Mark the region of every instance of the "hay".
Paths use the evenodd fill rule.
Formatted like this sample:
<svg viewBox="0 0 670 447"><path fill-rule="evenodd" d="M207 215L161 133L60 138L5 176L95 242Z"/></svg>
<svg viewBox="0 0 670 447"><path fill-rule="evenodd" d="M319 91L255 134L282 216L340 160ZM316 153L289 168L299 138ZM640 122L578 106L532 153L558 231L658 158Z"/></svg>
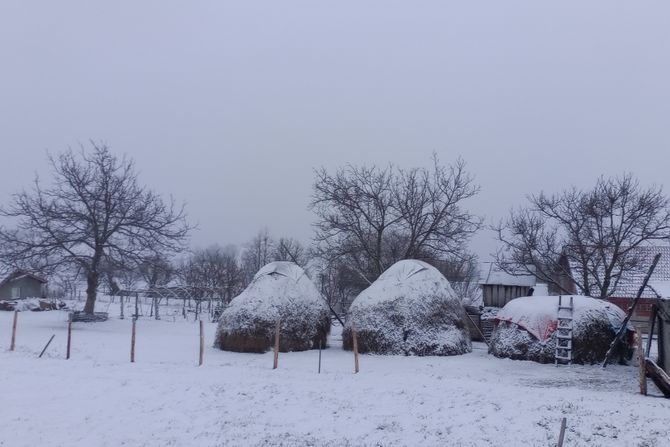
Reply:
<svg viewBox="0 0 670 447"><path fill-rule="evenodd" d="M558 297L538 297L517 298L511 301L498 313L496 326L491 337L489 352L497 357L519 360L529 360L541 363L554 363L556 340L555 322ZM574 296L572 357L575 364L593 364L602 362L608 349L626 315L618 307L602 300L586 297ZM619 347L618 355L620 359L630 359L633 352L631 344L628 342Z"/></svg>
<svg viewBox="0 0 670 447"><path fill-rule="evenodd" d="M395 264L385 272L367 289L362 292L352 303L343 333L343 348L349 350L353 349L352 324L356 327L359 352L364 353L425 356L430 355L442 356L462 354L471 351L470 335L467 327L465 310L446 279L438 270L426 263L414 260L404 260Z"/></svg>
<svg viewBox="0 0 670 447"><path fill-rule="evenodd" d="M286 262L275 262L265 266L258 272L249 286L238 296L232 300L229 306L221 315L215 339L215 347L224 350L239 352L265 352L273 346L277 320L280 321L280 343L279 348L281 352L301 351L326 346L331 324L328 308L323 298L302 269L294 263Z"/></svg>

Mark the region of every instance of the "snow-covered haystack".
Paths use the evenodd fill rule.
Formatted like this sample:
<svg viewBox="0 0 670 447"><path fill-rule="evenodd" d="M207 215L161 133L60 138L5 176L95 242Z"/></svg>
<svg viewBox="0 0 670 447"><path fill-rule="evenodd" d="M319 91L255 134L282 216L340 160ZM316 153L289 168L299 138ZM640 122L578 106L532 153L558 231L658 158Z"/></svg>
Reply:
<svg viewBox="0 0 670 447"><path fill-rule="evenodd" d="M532 296L513 299L500 310L496 316L496 326L493 332L490 344L490 351L494 356L522 360L530 360L542 363L554 362L556 342L557 313L559 296ZM582 364L599 362L603 360L610 345L623 322L625 314L619 307L606 301L584 296L573 296L573 335L572 350L573 362ZM620 357L630 358L632 352L627 339L625 348L619 353ZM563 305L569 302L570 296L563 296L562 301Z"/></svg>
<svg viewBox="0 0 670 447"><path fill-rule="evenodd" d="M299 266L291 262L273 262L261 268L247 288L238 296L233 299L227 309L222 313L215 338L215 347L225 350L241 352L264 352L273 346L277 321L280 321L280 352L301 351L318 347L320 342L325 348L327 336L330 330L330 319L328 306L316 287Z"/></svg>
<svg viewBox="0 0 670 447"><path fill-rule="evenodd" d="M343 333L343 347L351 351L353 343L351 328L353 324L356 330L359 352L368 352L378 354L431 355L455 355L471 352L471 339L466 323L466 316L464 308L445 277L434 267L424 262L413 260L404 260L396 263L381 275L373 284L358 295L351 305Z"/></svg>

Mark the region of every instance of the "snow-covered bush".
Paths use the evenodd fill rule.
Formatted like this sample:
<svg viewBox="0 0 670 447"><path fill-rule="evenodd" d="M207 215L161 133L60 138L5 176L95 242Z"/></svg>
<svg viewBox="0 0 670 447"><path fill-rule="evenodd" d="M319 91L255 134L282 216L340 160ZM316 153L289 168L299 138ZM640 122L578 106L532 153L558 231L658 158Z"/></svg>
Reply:
<svg viewBox="0 0 670 447"><path fill-rule="evenodd" d="M496 326L493 332L490 344L490 353L498 357L534 361L542 363L554 362L556 339L558 296L533 296L517 298L511 301L500 310L496 316ZM619 307L606 301L584 296L573 296L573 331L572 348L573 362L580 364L602 362L611 343L624 320L625 314ZM630 340L626 340L626 345L619 355L628 359L632 353L629 345ZM570 301L570 296L563 296L562 301L564 305Z"/></svg>
<svg viewBox="0 0 670 447"><path fill-rule="evenodd" d="M326 345L326 337L330 330L330 319L328 305L302 268L291 262L273 262L263 267L254 277L251 283L241 294L234 298L221 316L215 339L215 347L225 350L241 352L264 352L273 346L277 321L280 321L280 351L302 351Z"/></svg>
<svg viewBox="0 0 670 447"><path fill-rule="evenodd" d="M456 355L471 351L471 339L466 323L466 316L464 308L452 289L448 281L437 269L426 263L414 260L404 260L396 263L380 276L373 284L358 295L351 305L343 333L343 345L345 349L352 349L352 325L355 326L359 351L380 354L429 355Z"/></svg>

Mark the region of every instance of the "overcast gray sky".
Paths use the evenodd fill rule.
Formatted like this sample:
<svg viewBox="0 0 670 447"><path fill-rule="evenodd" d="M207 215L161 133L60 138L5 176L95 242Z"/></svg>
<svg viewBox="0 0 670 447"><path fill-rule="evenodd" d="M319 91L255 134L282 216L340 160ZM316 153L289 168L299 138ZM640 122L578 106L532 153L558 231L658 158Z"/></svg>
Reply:
<svg viewBox="0 0 670 447"><path fill-rule="evenodd" d="M4 0L0 1L0 198L3 202L45 168L45 150L58 151L91 139L106 141L115 151L134 157L143 182L188 203L189 215L201 227L192 239L195 246L244 242L265 225L276 236L287 235L308 241L314 216L307 210L314 167L336 168L346 163L395 163L407 167L427 165L434 150L445 163L462 154L483 190L468 206L492 222L523 201L526 194L541 190L556 191L571 184L590 186L598 176L632 171L645 182L663 184L670 179L670 1L500 1L482 2L446 1L203 1L199 2L133 1L95 2ZM482 233L472 245L482 256L495 249L490 234Z"/></svg>

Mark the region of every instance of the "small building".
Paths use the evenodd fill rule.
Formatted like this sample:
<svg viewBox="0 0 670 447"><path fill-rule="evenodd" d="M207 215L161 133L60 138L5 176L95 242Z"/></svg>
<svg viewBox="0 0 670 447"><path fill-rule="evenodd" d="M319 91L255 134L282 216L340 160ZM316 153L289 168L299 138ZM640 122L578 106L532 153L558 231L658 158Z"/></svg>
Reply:
<svg viewBox="0 0 670 447"><path fill-rule="evenodd" d="M47 292L48 281L40 276L21 270L17 270L12 273L3 280L0 284L0 300L13 300L29 298L46 298Z"/></svg>
<svg viewBox="0 0 670 447"><path fill-rule="evenodd" d="M547 295L547 288L546 284L538 284L535 275L527 274L512 275L501 270L493 262L485 264L481 271L482 273L479 284L482 290L483 305L486 307L494 307L503 308L510 300L520 297L531 295L531 288L535 295Z"/></svg>

